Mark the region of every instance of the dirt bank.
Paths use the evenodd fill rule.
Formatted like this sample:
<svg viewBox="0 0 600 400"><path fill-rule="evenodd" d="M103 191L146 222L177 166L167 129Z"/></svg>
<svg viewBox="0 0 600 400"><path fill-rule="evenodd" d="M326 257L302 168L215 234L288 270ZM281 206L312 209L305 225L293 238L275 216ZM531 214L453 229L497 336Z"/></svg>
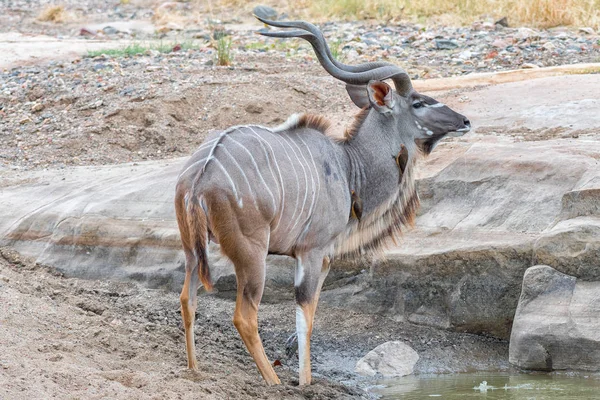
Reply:
<svg viewBox="0 0 600 400"><path fill-rule="evenodd" d="M286 359L284 342L294 329L294 303L262 304L260 315L260 329L270 361L280 360L283 365L275 367L284 385L270 388L263 384L258 373L231 322L233 302L210 295L201 296L196 325L199 371L196 375L186 370L182 325L180 320L177 294L141 288L133 283L88 281L61 277L50 268L36 264L5 247L0 258L0 399L61 398L204 398L208 399L239 398L365 398L369 396L364 389L374 382L358 380L352 372L356 360L377 345L389 340L404 340L416 349L422 357L416 367L419 372L442 372L506 368L507 343L473 335L463 335L394 321L380 316L351 313L322 304L317 314L313 342L314 384L305 388L297 387L297 359Z"/></svg>

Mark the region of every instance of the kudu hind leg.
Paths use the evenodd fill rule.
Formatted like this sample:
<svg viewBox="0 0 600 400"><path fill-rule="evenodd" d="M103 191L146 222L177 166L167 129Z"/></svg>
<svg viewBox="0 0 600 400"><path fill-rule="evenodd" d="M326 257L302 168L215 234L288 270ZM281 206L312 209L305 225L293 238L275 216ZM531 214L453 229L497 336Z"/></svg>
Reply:
<svg viewBox="0 0 600 400"><path fill-rule="evenodd" d="M254 360L260 372L267 384L272 385L281 383L267 357L260 337L258 331L258 308L264 284L264 279L259 286L257 281L251 282L238 282L238 289L237 293L236 306L233 319L234 324L247 348Z"/></svg>
<svg viewBox="0 0 600 400"><path fill-rule="evenodd" d="M200 283L198 273L198 264L195 258L190 252L186 251L186 271L184 283L180 297L182 319L184 324L188 368L195 370L197 366L195 350L195 339L194 330L195 314L197 306L197 291Z"/></svg>
<svg viewBox="0 0 600 400"><path fill-rule="evenodd" d="M269 234L265 233L264 246L253 244L243 239L237 240L235 248L226 245L221 247L234 263L237 281L237 290L236 305L233 318L233 322L265 381L268 385L280 384L280 381L266 355L258 330L258 310L264 289L265 279L267 239Z"/></svg>
<svg viewBox="0 0 600 400"><path fill-rule="evenodd" d="M311 383L310 339L311 339L314 317L322 285L329 271L329 257L323 258L319 256L309 256L307 257L297 257L295 285L296 299L297 304L296 311L296 330L298 345L299 369L299 381L300 385L307 385Z"/></svg>

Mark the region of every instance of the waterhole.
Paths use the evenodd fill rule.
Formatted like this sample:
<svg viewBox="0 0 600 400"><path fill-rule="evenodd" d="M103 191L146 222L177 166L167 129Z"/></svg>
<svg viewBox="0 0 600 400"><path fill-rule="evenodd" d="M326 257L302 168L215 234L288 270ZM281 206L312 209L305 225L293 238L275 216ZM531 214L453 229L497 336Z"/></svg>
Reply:
<svg viewBox="0 0 600 400"><path fill-rule="evenodd" d="M385 399L433 399L438 398L446 400L472 399L549 400L559 399L585 400L600 399L600 376L596 375L576 374L550 374L540 373L522 374L500 373L474 373L470 374L427 375L412 376L382 381L371 390Z"/></svg>

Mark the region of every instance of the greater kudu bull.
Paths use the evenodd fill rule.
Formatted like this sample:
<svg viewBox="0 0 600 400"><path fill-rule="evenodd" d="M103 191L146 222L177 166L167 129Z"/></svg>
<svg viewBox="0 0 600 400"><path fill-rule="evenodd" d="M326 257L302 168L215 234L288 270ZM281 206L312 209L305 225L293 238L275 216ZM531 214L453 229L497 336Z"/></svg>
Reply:
<svg viewBox="0 0 600 400"><path fill-rule="evenodd" d="M329 74L345 83L352 101L362 109L341 141L325 134L329 124L321 115L293 115L282 125L273 129L255 125L235 126L208 137L183 168L178 180L175 203L177 218L186 259L186 276L180 299L184 324L189 369L197 368L193 330L199 283L209 290L212 286L207 254L208 240L219 243L222 252L233 262L237 279L237 297L233 322L267 384L281 383L266 356L258 331L257 314L265 283L265 259L268 254L286 255L295 258L296 330L298 341L300 385L311 383L310 340L317 301L331 259L379 251L399 234L403 225L412 225L419 202L414 183L414 167L419 154L428 155L440 139L450 133L461 135L470 129L469 121L443 104L414 90L407 72L391 64L380 62L349 66L335 61L319 29L307 22L275 22L260 19L267 24L296 30L263 33L272 37L300 37L310 42L321 64ZM395 91L385 82L386 78L393 80Z"/></svg>

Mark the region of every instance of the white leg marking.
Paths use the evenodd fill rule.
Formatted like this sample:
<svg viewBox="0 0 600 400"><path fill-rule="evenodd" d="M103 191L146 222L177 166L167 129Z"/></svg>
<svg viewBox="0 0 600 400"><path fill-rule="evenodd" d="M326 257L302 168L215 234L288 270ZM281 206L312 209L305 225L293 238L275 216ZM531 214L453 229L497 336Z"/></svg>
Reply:
<svg viewBox="0 0 600 400"><path fill-rule="evenodd" d="M304 267L303 267L301 258L298 255L297 259L295 273L295 279L294 283L295 287L299 287L302 282L304 278Z"/></svg>
<svg viewBox="0 0 600 400"><path fill-rule="evenodd" d="M300 373L302 374L306 366L305 364L306 354L308 329L306 319L303 311L301 307L297 305L296 308L296 329L298 345L299 369Z"/></svg>
<svg viewBox="0 0 600 400"><path fill-rule="evenodd" d="M242 175L249 189L250 194L252 197L253 202L256 207L257 207L256 197L255 196L253 190L247 177L243 169L236 160L222 143L218 145L221 146L223 150L231 159L236 167L238 168Z"/></svg>
<svg viewBox="0 0 600 400"><path fill-rule="evenodd" d="M251 161L253 165L257 172L258 176L270 195L274 212L276 212L277 209L274 195L273 194L263 177L261 173L261 171L250 151L242 144L236 140L231 137L231 134L226 137L235 143L245 151L250 158Z"/></svg>
<svg viewBox="0 0 600 400"><path fill-rule="evenodd" d="M219 160L215 158L215 164L222 170L226 177L232 187L235 196L239 206L241 208L243 207L243 203L242 199L238 196L238 193L234 182L229 174L224 167L219 161Z"/></svg>

